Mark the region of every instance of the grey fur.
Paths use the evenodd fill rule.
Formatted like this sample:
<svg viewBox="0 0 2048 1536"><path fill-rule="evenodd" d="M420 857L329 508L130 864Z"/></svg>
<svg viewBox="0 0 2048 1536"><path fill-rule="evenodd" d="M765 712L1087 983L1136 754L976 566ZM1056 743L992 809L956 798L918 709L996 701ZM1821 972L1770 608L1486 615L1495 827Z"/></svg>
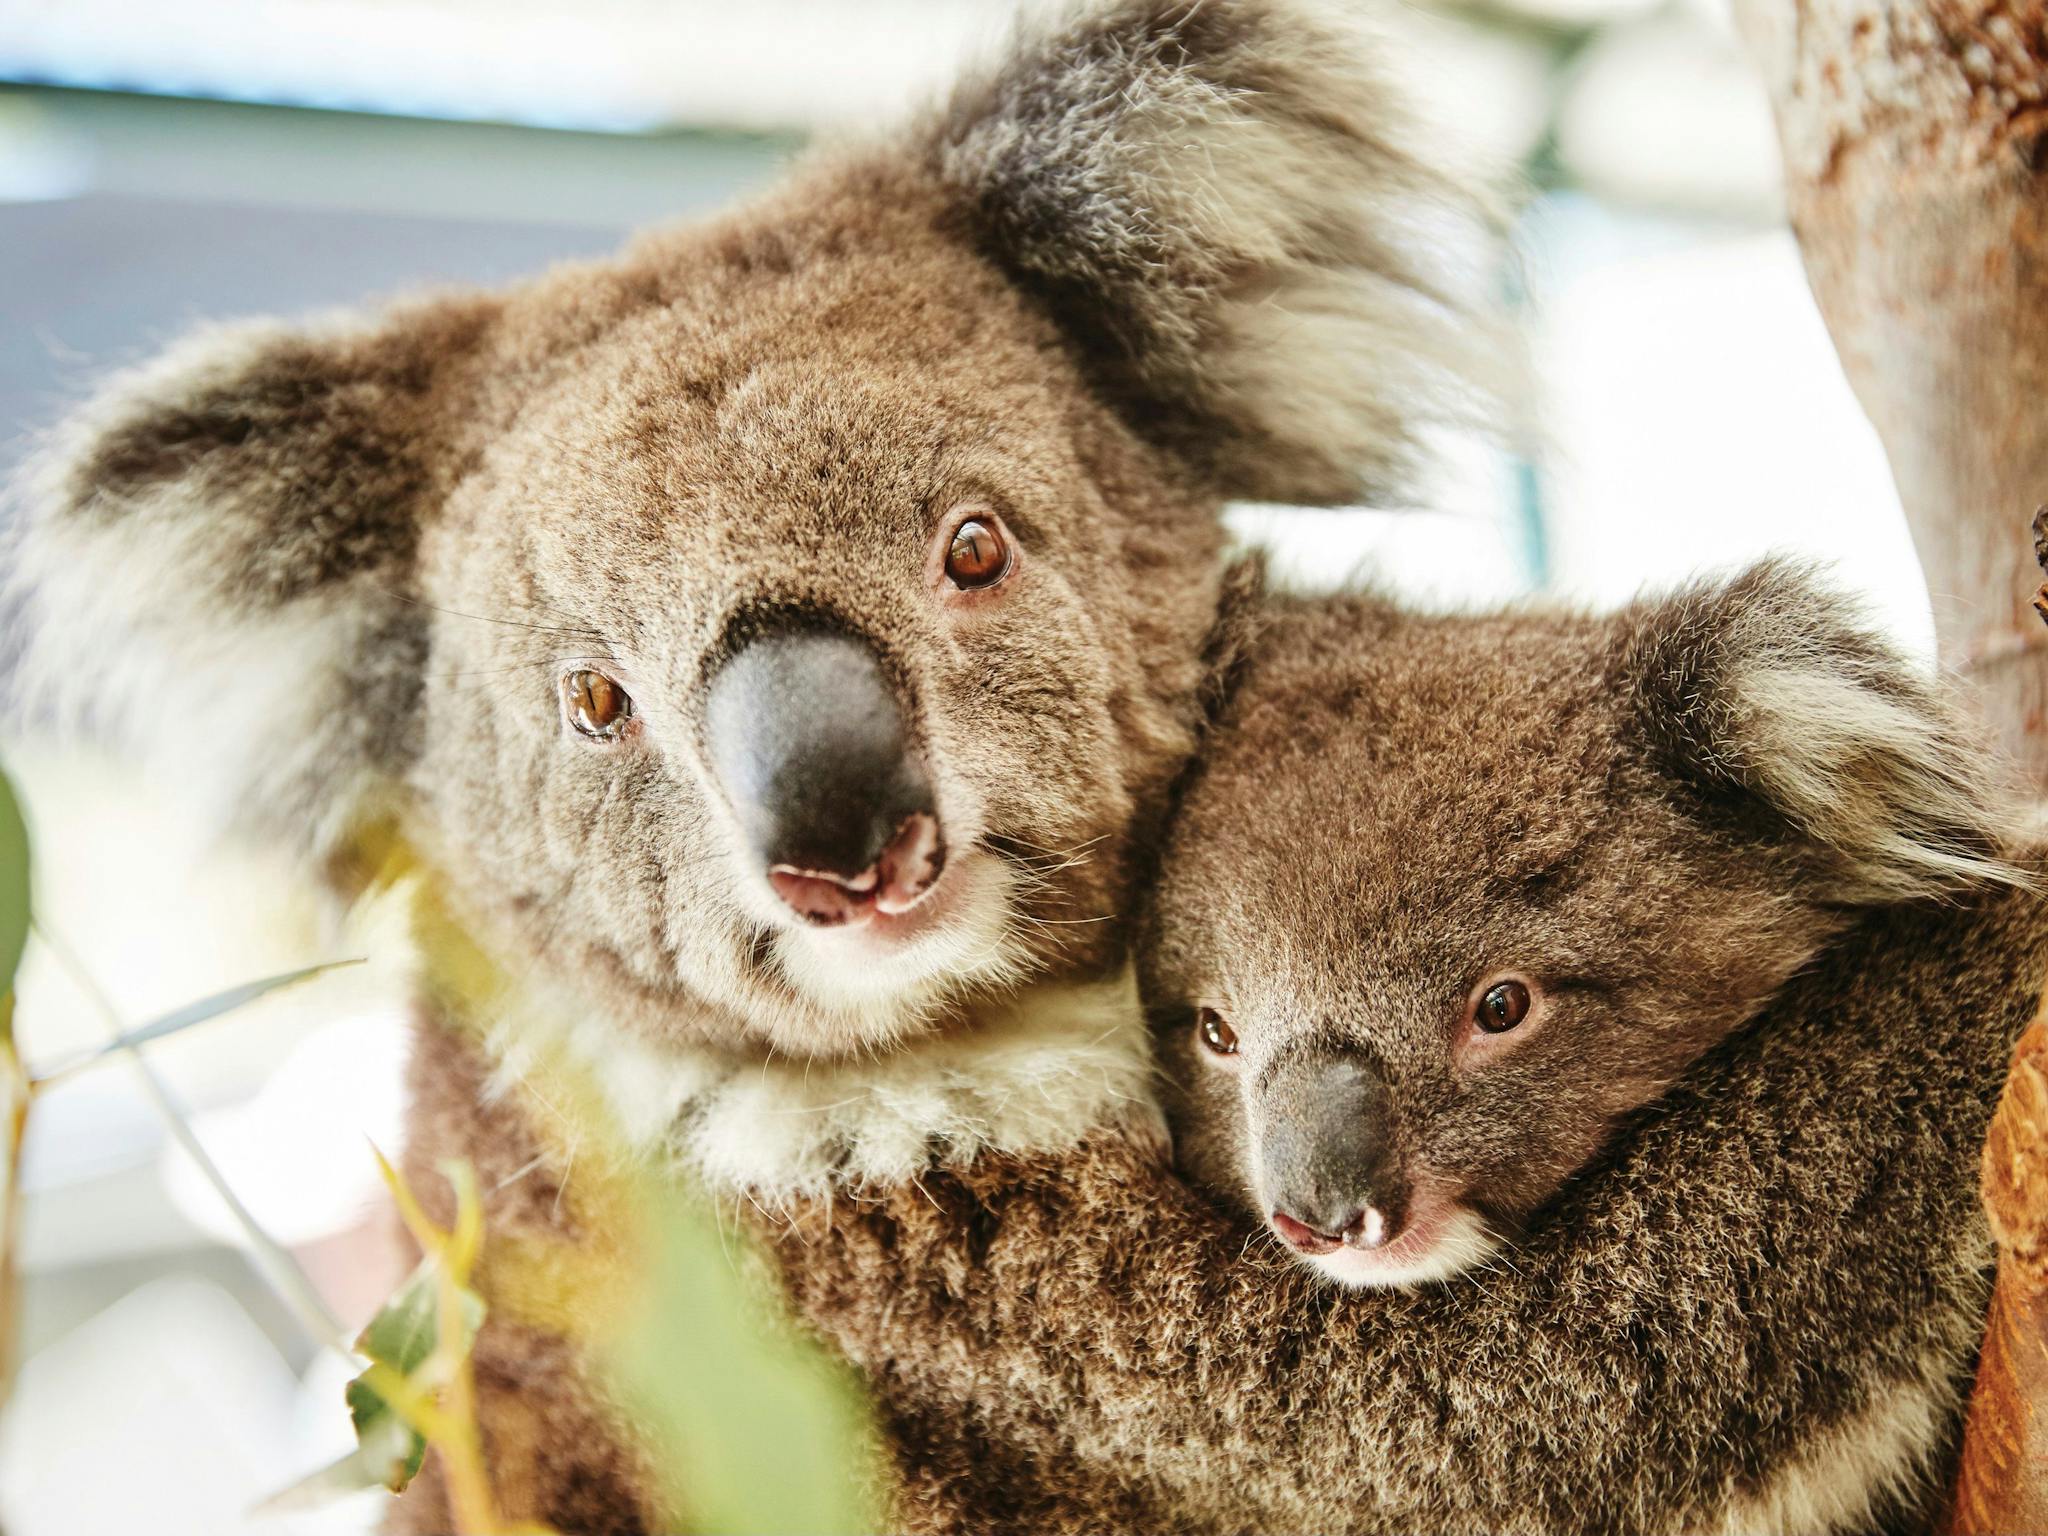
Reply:
<svg viewBox="0 0 2048 1536"><path fill-rule="evenodd" d="M1389 494L1413 465L1418 429L1433 420L1494 418L1516 367L1506 335L1490 332L1460 267L1484 269L1494 246L1488 202L1415 157L1361 9L1288 3L1247 5L1184 0L1127 0L1075 12L1065 27L1025 40L996 73L961 87L936 129L941 173L963 189L994 250L1056 312L1141 430L1202 467L1228 496L1331 503Z"/></svg>

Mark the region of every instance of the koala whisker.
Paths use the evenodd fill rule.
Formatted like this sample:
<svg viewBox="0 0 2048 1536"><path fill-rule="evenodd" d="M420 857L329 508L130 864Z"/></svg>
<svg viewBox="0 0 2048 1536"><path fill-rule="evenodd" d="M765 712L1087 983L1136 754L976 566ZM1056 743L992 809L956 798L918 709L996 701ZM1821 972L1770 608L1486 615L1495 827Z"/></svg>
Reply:
<svg viewBox="0 0 2048 1536"><path fill-rule="evenodd" d="M497 1193L525 1178L545 1163L545 1154L537 1154L519 1167L506 1175L491 1186L490 1193Z"/></svg>
<svg viewBox="0 0 2048 1536"><path fill-rule="evenodd" d="M1015 921L1022 926L1040 931L1056 953L1063 953L1072 943L1073 935L1062 931L1060 926L1020 911L1014 914Z"/></svg>
<svg viewBox="0 0 2048 1536"><path fill-rule="evenodd" d="M577 1155L579 1143L578 1138L571 1135L561 1176L558 1182L551 1210L551 1220L559 1222L561 1214L561 1207L572 1177Z"/></svg>
<svg viewBox="0 0 2048 1536"><path fill-rule="evenodd" d="M1480 1279L1481 1273L1494 1272L1492 1265L1481 1265L1474 1267L1470 1267L1461 1272L1461 1277L1468 1279L1484 1295L1491 1299L1497 1294Z"/></svg>
<svg viewBox="0 0 2048 1536"><path fill-rule="evenodd" d="M793 1105L770 1111L770 1113L784 1115L809 1115L829 1113L845 1108L851 1107L864 1101L864 1095L855 1095L834 1102L818 1105Z"/></svg>
<svg viewBox="0 0 2048 1536"><path fill-rule="evenodd" d="M732 1264L734 1256L732 1238L737 1235L739 1228L739 1200L743 1197L738 1192L734 1193L731 1231L728 1232L725 1211L725 1202L721 1194L714 1189L712 1201L714 1224L719 1236L721 1251L728 1264Z"/></svg>
<svg viewBox="0 0 2048 1536"><path fill-rule="evenodd" d="M546 633L567 636L591 636L603 641L602 631L588 626L567 626L542 624L525 620L476 614L436 604L405 593L384 589L384 594L394 600L444 615L481 623L489 623L539 633ZM605 644L608 655L610 650L608 640Z"/></svg>
<svg viewBox="0 0 2048 1536"><path fill-rule="evenodd" d="M1064 858L1094 847L1106 840L1107 834L1098 834L1063 849L1053 848L1033 842L1016 834L989 834L989 841L1002 843L1031 852L1056 858Z"/></svg>
<svg viewBox="0 0 2048 1536"><path fill-rule="evenodd" d="M1013 866L1020 876L1044 881L1055 875L1090 862L1089 850L1104 840L1100 835L1063 850L1048 849L1005 834L992 834L983 839L989 847Z"/></svg>
<svg viewBox="0 0 2048 1536"><path fill-rule="evenodd" d="M503 667L459 670L442 673L425 674L425 680L436 682L450 682L483 677L501 677L509 674L549 668L560 665L560 659L553 657L519 662Z"/></svg>
<svg viewBox="0 0 2048 1536"><path fill-rule="evenodd" d="M1271 1227L1262 1224L1253 1236L1265 1240L1258 1245L1258 1255L1269 1260L1277 1259L1281 1267L1291 1268L1295 1262L1294 1255L1283 1243Z"/></svg>
<svg viewBox="0 0 2048 1536"><path fill-rule="evenodd" d="M499 700L514 696L508 690L512 687L503 680L488 679L463 686L446 688L446 694L452 698L466 700L480 700L484 699Z"/></svg>

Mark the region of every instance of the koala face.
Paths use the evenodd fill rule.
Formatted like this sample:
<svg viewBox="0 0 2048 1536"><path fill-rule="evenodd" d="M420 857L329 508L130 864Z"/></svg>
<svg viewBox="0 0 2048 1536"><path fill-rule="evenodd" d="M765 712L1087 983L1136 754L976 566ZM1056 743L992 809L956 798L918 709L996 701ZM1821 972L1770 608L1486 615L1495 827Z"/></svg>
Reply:
<svg viewBox="0 0 2048 1536"><path fill-rule="evenodd" d="M1312 1268L1347 1285L1403 1285L1439 1279L1483 1261L1599 1153L1619 1122L1658 1096L1695 1058L1755 1014L1858 904L1903 900L2012 875L1997 860L2001 816L1985 770L1926 683L1860 629L1847 606L1792 569L1770 566L1603 620L1561 614L1419 619L1367 598L1277 607L1243 665L1176 820L1143 965L1179 1100L1177 1138L1192 1172L1242 1202Z"/></svg>
<svg viewBox="0 0 2048 1536"><path fill-rule="evenodd" d="M1116 1L1031 36L903 130L814 160L756 206L501 294L461 294L304 326L258 324L205 332L107 388L60 432L29 478L6 572L28 622L27 684L93 670L90 701L51 694L230 822L336 869L365 822L395 820L432 859L467 925L610 1022L750 1051L855 1052L937 1023L963 996L1037 972L1091 973L1118 958L1132 862L1192 741L1225 498L1349 503L1395 483L1420 426L1478 402L1495 368L1487 334L1439 280L1441 232L1485 225L1483 206L1407 157L1370 41L1295 0Z"/></svg>
<svg viewBox="0 0 2048 1536"><path fill-rule="evenodd" d="M407 779L468 900L511 923L521 945L554 946L607 990L658 1004L680 981L780 1048L802 1052L874 1045L957 993L1057 967L1100 968L1113 956L1129 829L1185 754L1200 638L1212 609L1220 532L1204 496L1095 403L1051 330L985 262L932 242L909 220L872 247L813 258L784 224L792 271L737 269L686 236L642 258L677 277L667 303L525 401L423 542L422 593L432 626L420 754Z"/></svg>

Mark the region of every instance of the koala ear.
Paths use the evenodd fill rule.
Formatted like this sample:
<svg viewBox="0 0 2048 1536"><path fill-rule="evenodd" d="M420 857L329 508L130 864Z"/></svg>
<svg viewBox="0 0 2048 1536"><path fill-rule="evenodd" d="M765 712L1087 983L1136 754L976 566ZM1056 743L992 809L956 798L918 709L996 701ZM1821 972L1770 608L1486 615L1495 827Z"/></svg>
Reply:
<svg viewBox="0 0 2048 1536"><path fill-rule="evenodd" d="M1448 274L1494 248L1495 223L1478 198L1428 170L1400 146L1409 125L1371 44L1341 12L1299 0L1114 0L1019 42L1003 67L960 88L931 133L939 173L963 201L986 249L1053 312L1113 401L1142 433L1178 454L1224 496L1315 504L1365 500L1391 490L1410 466L1420 431L1434 420L1476 418L1512 370L1501 337L1455 294Z"/></svg>
<svg viewBox="0 0 2048 1536"><path fill-rule="evenodd" d="M1201 702L1204 725L1213 724L1225 707L1263 626L1267 611L1268 561L1264 552L1255 550L1237 556L1225 570L1219 590L1216 616L1203 645Z"/></svg>
<svg viewBox="0 0 2048 1536"><path fill-rule="evenodd" d="M449 300L402 309L380 324L333 323L299 331L264 322L203 331L108 385L48 440L11 492L17 503L6 564L6 591L22 629L12 711L110 739L166 787L195 794L213 819L320 853L348 828L413 752L426 624L412 595L419 528L450 480L459 382L490 319L483 301Z"/></svg>
<svg viewBox="0 0 2048 1536"><path fill-rule="evenodd" d="M1923 674L1869 627L1858 603L1815 579L1810 568L1780 560L1761 563L1725 583L1696 585L1668 598L1640 604L1623 616L1619 663L1623 688L1662 767L1716 803L1761 808L1816 854L1824 899L1845 904L1876 905L1956 892L1988 884L2030 884L2032 878L2005 861L2022 824L2016 802L2006 797L1995 760L1976 742L1937 679Z"/></svg>

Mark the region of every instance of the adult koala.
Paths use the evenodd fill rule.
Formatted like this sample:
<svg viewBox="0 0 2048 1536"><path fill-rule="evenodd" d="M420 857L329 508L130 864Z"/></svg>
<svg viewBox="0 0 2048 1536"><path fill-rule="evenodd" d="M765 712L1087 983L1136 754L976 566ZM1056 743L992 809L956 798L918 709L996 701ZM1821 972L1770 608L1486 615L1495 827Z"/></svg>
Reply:
<svg viewBox="0 0 2048 1536"><path fill-rule="evenodd" d="M564 1050L591 1066L627 1135L764 1197L911 1181L928 1162L1030 1154L1113 1120L1152 1128L1143 1030L1121 970L1133 867L1191 745L1228 497L1332 504L1371 497L1399 476L1423 420L1459 404L1492 355L1420 244L1472 209L1400 148L1401 116L1343 18L1285 0L1123 0L1037 34L907 132L816 159L754 206L503 293L439 296L364 318L210 330L113 384L60 432L31 475L14 564L31 630L24 671L248 834L287 844L344 881L364 826L396 822L463 930L523 981L525 1004L477 1018L431 987L417 1038L410 1162L422 1185L449 1155L478 1166L493 1235L582 1239L569 1157L524 1086ZM578 1531L660 1525L633 1437L593 1406L571 1348L501 1305L478 1348L486 1422L515 1514ZM905 1454L955 1404L884 1403Z"/></svg>

